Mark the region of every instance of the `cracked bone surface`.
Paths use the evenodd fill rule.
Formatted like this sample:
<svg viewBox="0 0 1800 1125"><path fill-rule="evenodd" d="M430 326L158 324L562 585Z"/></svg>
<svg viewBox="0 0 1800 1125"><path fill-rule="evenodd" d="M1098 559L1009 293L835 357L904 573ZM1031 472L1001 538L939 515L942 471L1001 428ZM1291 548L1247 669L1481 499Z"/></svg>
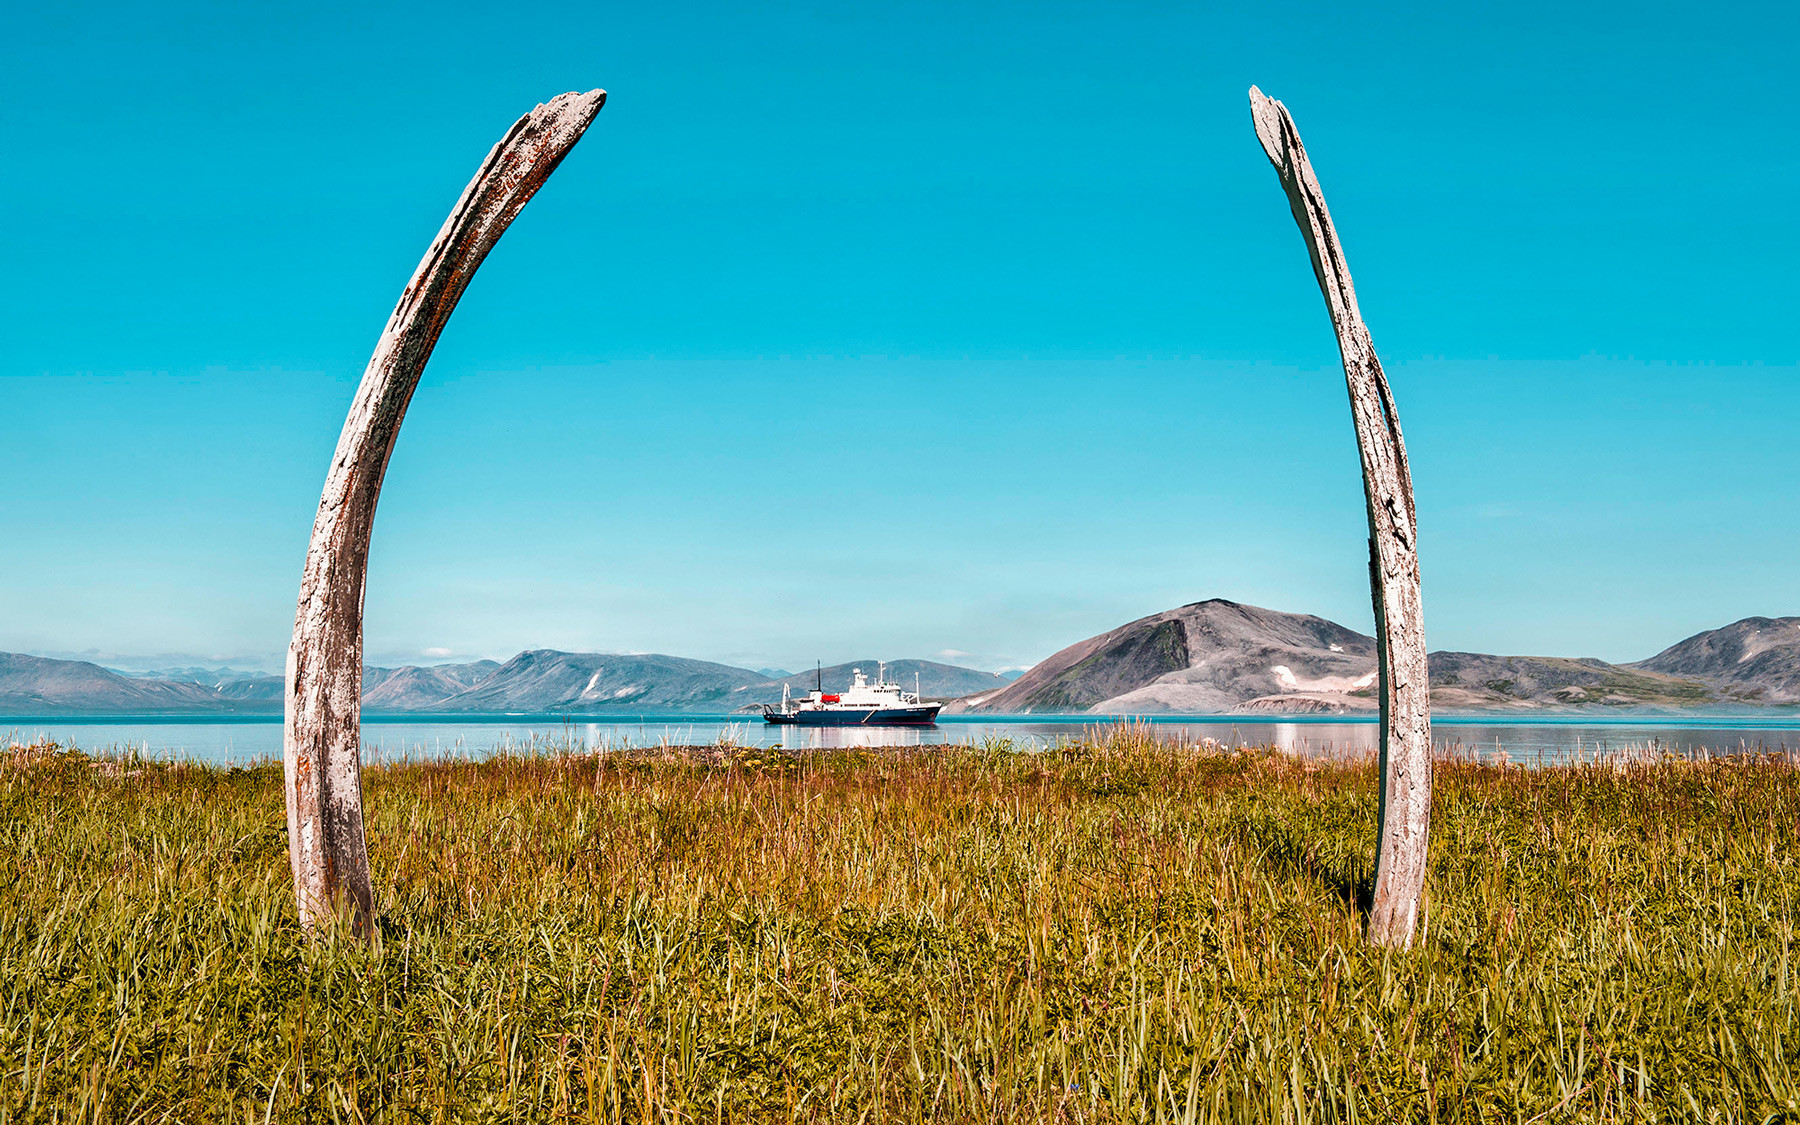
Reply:
<svg viewBox="0 0 1800 1125"><path fill-rule="evenodd" d="M1347 263L1321 189L1287 107L1252 87L1249 94L1256 133L1280 180L1309 252L1339 345L1361 457L1369 522L1371 590L1377 634L1380 713L1380 804L1376 877L1367 925L1368 940L1380 944L1409 946L1418 925L1426 871L1431 809L1431 745L1428 679L1412 481L1393 397L1358 307Z"/></svg>
<svg viewBox="0 0 1800 1125"><path fill-rule="evenodd" d="M587 129L605 102L604 90L559 95L522 116L489 153L453 209L404 290L369 361L329 468L306 558L286 668L284 762L289 851L300 918L310 929L343 914L359 935L373 936L373 904L361 799L360 720L363 653L363 603L370 539L381 483L408 404L440 334L475 272L507 228Z"/></svg>

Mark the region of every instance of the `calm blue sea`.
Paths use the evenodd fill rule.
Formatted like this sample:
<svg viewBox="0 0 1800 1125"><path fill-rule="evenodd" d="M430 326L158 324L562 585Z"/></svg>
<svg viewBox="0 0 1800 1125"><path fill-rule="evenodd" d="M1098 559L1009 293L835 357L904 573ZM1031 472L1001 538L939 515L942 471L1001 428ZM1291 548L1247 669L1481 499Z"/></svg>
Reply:
<svg viewBox="0 0 1800 1125"><path fill-rule="evenodd" d="M498 752L528 753L715 743L725 738L743 745L791 748L869 748L1004 741L1022 750L1050 748L1108 724L1094 716L989 716L952 718L926 729L773 727L741 716L649 715L573 721L546 716L366 718L363 728L365 761L452 757L483 758ZM1800 713L1709 719L1591 718L1496 722L1491 719L1437 718L1433 733L1441 748L1527 764L1582 760L1618 753L1717 755L1751 752L1800 752ZM0 743L48 738L92 753L126 752L218 764L243 764L281 756L282 725L278 716L176 720L160 717L106 719L0 718ZM1240 745L1275 745L1295 752L1329 757L1353 755L1373 749L1378 738L1376 722L1338 717L1281 719L1202 716L1157 716L1143 719L1162 737Z"/></svg>

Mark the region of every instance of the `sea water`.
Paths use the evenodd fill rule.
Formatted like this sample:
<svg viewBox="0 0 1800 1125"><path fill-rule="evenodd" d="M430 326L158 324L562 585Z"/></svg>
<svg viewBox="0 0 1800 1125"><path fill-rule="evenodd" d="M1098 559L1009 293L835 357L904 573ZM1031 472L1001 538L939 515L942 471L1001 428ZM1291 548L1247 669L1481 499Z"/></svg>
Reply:
<svg viewBox="0 0 1800 1125"><path fill-rule="evenodd" d="M1206 740L1229 746L1276 746L1291 752L1322 757L1350 757L1370 752L1378 745L1378 726L1372 719L1329 717L1150 716L1132 720L1095 716L955 716L924 728L770 726L755 716L654 714L574 719L552 716L364 717L363 753L367 762L459 758L478 760L499 753L538 754L732 743L749 747L800 749L903 747L963 743L1039 751L1082 739L1125 721L1144 724L1158 737L1197 743ZM1800 754L1800 714L1785 712L1772 716L1695 717L1563 717L1525 721L1478 717L1434 718L1434 740L1442 751L1465 757L1533 765L1622 756L1713 756L1752 753ZM282 723L279 716L186 719L146 716L97 720L85 718L0 717L0 744L49 739L93 754L127 753L220 765L244 765L281 757Z"/></svg>

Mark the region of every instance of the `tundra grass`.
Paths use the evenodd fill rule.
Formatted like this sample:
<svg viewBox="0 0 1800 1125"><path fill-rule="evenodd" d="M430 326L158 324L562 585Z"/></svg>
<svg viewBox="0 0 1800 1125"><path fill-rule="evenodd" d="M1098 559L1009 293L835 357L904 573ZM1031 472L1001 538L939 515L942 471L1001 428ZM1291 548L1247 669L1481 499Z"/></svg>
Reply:
<svg viewBox="0 0 1800 1125"><path fill-rule="evenodd" d="M1128 730L1055 752L1014 754L994 747L869 754L550 757L372 767L364 786L380 918L380 947L303 937L294 920L278 768L139 767L41 747L0 756L0 1121L1495 1121L1792 1121L1800 1085L1795 950L1800 775L1779 759L1522 769L1453 761L1439 763L1427 928L1410 952L1370 949L1358 938L1377 807L1374 766L1167 745Z"/></svg>

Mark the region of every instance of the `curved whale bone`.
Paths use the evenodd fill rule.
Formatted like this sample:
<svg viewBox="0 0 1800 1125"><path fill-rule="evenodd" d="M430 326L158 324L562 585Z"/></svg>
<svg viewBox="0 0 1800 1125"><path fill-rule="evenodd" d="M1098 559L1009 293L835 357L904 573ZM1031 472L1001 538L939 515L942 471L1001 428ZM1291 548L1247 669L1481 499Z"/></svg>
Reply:
<svg viewBox="0 0 1800 1125"><path fill-rule="evenodd" d="M1418 923L1426 873L1431 807L1431 746L1428 674L1412 481L1393 397L1358 306L1346 260L1323 195L1291 115L1283 105L1253 86L1249 93L1256 134L1277 173L1307 247L1339 344L1362 463L1369 526L1371 590L1378 642L1380 714L1380 803L1377 863L1366 934L1376 944L1410 946Z"/></svg>
<svg viewBox="0 0 1800 1125"><path fill-rule="evenodd" d="M303 573L285 679L284 773L290 857L300 918L309 929L344 915L360 936L372 936L373 902L361 799L360 723L363 607L369 544L381 483L408 404L439 335L480 264L514 219L584 133L606 101L604 90L561 94L521 117L487 155L408 283L372 355L348 415L324 485Z"/></svg>

